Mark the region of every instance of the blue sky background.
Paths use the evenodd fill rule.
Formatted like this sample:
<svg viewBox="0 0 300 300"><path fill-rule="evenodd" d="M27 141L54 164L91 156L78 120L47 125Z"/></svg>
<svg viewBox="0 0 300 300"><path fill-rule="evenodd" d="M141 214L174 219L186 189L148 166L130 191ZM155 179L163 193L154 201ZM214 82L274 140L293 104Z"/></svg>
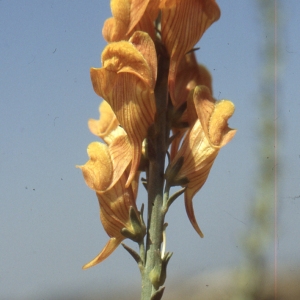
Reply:
<svg viewBox="0 0 300 300"><path fill-rule="evenodd" d="M80 170L74 168L76 164L84 164L87 159L86 149L89 143L97 139L88 131L87 122L89 118L98 118L98 106L101 100L93 91L89 75L89 67L100 67L100 55L106 44L102 37L101 31L104 20L111 16L109 1L29 1L1 0L0 5L0 70L0 159L0 299L40 299L72 292L87 294L92 289L101 297L107 292L133 284L138 296L140 289L140 280L138 268L132 258L120 246L103 264L84 271L80 268L100 251L109 238L100 225L98 203L95 195L85 184ZM258 164L259 123L261 116L258 109L262 59L261 52L261 43L264 37L260 27L257 1L218 0L223 16L205 34L199 43L198 60L209 68L213 76L214 96L218 99L230 99L236 104L236 112L230 120L230 126L238 129L237 136L219 153L206 184L194 199L195 212L200 226L205 235L205 239L200 239L188 221L181 198L174 203L165 219L169 224L167 231L167 250L175 252L168 267L169 275L167 284L178 277L183 278L222 268L238 268L243 258L241 238L248 228L250 200L255 193ZM300 46L298 13L300 9L300 1L289 0L280 9L283 19L281 32L282 60L278 66L280 76L277 120L280 133L278 154L281 160L281 169L278 182L278 228L277 259L279 267L286 266L291 273L299 266L300 190L300 145L299 122L300 109L299 94ZM274 241L271 241L267 253L270 266L274 260ZM147 196L141 187L138 203Z"/></svg>

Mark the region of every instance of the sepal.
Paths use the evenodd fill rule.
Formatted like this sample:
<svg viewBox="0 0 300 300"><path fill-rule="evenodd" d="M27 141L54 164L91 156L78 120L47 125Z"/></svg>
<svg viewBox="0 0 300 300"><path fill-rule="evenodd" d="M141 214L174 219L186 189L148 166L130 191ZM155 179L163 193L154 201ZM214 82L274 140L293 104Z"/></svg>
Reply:
<svg viewBox="0 0 300 300"><path fill-rule="evenodd" d="M155 265L155 266L151 271L149 275L151 282L155 289L157 289L164 284L166 278L167 268L168 263L173 253L171 252L166 252L163 258L158 258L160 259L160 263ZM159 253L157 250L156 255L158 255L160 257Z"/></svg>
<svg viewBox="0 0 300 300"><path fill-rule="evenodd" d="M143 220L141 216L141 214L137 215L137 213L133 207L131 206L129 210L129 216L132 230L129 230L125 227L121 229L121 232L123 236L132 240L138 243L140 243L143 239L146 233L146 227Z"/></svg>
<svg viewBox="0 0 300 300"><path fill-rule="evenodd" d="M137 263L141 272L143 271L143 266L144 268L143 262L139 254L125 244L123 243L121 243L121 244L126 251L130 254Z"/></svg>
<svg viewBox="0 0 300 300"><path fill-rule="evenodd" d="M178 160L173 164L169 164L169 165L166 170L165 174L165 178L167 183L170 187L173 186L181 186L187 184L189 181L187 177L176 178L182 167L184 162L184 157L182 156L178 158Z"/></svg>
<svg viewBox="0 0 300 300"><path fill-rule="evenodd" d="M164 285L163 287L161 287L152 295L150 300L161 300L165 289Z"/></svg>
<svg viewBox="0 0 300 300"><path fill-rule="evenodd" d="M173 202L179 197L186 191L186 187L185 187L172 194L172 195L167 201L165 210L167 211Z"/></svg>

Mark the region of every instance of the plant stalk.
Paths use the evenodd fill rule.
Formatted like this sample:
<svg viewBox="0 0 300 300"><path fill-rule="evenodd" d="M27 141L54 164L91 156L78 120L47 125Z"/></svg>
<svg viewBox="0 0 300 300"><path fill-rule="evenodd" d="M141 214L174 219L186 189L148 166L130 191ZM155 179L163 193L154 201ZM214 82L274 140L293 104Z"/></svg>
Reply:
<svg viewBox="0 0 300 300"><path fill-rule="evenodd" d="M158 71L157 80L155 88L156 114L153 126L149 131L148 144L149 168L147 174L148 198L148 220L147 229L146 248L143 273L142 278L142 287L141 300L150 300L159 287L154 287L150 278L150 273L154 268L158 268L161 263L161 248L164 219L163 204L164 178L165 159L168 146L167 144L169 131L167 119L168 85L169 59L163 46L159 43L156 48L158 57Z"/></svg>

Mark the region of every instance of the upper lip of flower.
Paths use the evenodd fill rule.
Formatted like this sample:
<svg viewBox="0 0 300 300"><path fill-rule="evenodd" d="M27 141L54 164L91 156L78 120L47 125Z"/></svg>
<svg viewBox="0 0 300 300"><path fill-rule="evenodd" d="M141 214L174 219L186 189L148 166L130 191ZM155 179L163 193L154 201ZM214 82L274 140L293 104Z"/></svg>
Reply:
<svg viewBox="0 0 300 300"><path fill-rule="evenodd" d="M102 101L100 105L99 106L99 110L100 116L99 120L91 119L89 119L88 124L88 126L91 132L97 136L103 139L109 135L114 129L116 129L119 124L118 120L117 120L115 115L108 103L106 101Z"/></svg>
<svg viewBox="0 0 300 300"><path fill-rule="evenodd" d="M194 98L195 108L199 119L203 128L205 134L207 138L214 147L218 147L220 148L224 146L232 139L236 132L237 131L230 128L229 129L227 121L233 114L235 109L234 105L231 101L227 100L216 101L213 99L209 90L206 86L199 86L195 88L194 94Z"/></svg>

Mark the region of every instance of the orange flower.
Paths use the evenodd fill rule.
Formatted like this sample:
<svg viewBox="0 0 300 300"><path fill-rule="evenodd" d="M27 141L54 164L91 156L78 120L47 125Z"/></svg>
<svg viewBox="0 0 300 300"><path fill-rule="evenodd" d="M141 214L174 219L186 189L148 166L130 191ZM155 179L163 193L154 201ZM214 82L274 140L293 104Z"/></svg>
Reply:
<svg viewBox="0 0 300 300"><path fill-rule="evenodd" d="M207 86L211 93L213 95L212 86L212 79L211 75L207 69L202 65L198 64L196 59L195 52L191 52L183 56L178 67L176 79L176 84L174 96L174 100L176 104L175 108L178 107L184 103L188 97L190 92L198 85L202 85Z"/></svg>
<svg viewBox="0 0 300 300"><path fill-rule="evenodd" d="M132 236L136 236L142 234L132 221L130 214L130 210L134 210L136 217L139 214L136 206L136 200L138 188L138 172L127 189L125 185L129 171L125 171L113 187L109 188L113 175L113 167L109 150L107 145L97 142L89 144L88 153L90 159L84 166L78 166L82 171L86 182L89 187L96 191L100 207L100 217L103 226L110 239L101 252L90 262L83 266L84 269L91 267L101 262L111 254L126 237L121 233L125 228Z"/></svg>
<svg viewBox="0 0 300 300"><path fill-rule="evenodd" d="M113 176L113 167L109 151L107 145L97 142L93 142L88 146L87 151L89 157L89 161L85 165L81 166L75 166L81 169L86 183L90 188L97 192L102 192L108 189L111 183Z"/></svg>
<svg viewBox="0 0 300 300"><path fill-rule="evenodd" d="M186 185L185 198L185 205L188 216L193 226L200 236L204 237L197 223L194 213L192 200L197 191L202 187L206 180L215 159L220 149L228 143L235 135L236 131L229 128L227 122L234 112L234 106L232 102L225 100L217 102L211 97L209 89L204 86L197 86L194 92L194 101L198 119L187 133L180 148L173 161L171 166L175 164L178 159L184 158L183 164L176 178L176 182L184 178L188 178L188 184Z"/></svg>
<svg viewBox="0 0 300 300"><path fill-rule="evenodd" d="M193 99L193 92L195 87L199 85L207 86L212 95L212 79L210 74L208 70L202 65L198 64L196 60L195 53L193 52L188 54L184 55L179 65L177 74L176 78L175 99L176 106L175 107L175 111L180 108L183 104L186 104L186 108L183 113L178 120L173 121L172 128L173 134L176 134L176 137L172 143L171 152L170 152L172 159L177 151L182 138L184 134L187 130L189 125L193 125L196 120L197 120L197 116ZM183 127L183 123L185 126Z"/></svg>
<svg viewBox="0 0 300 300"><path fill-rule="evenodd" d="M107 42L115 42L123 40L128 40L134 31L140 30L148 33L153 40L155 35L154 26L154 21L158 15L159 7L159 0L111 0L111 8L113 17L106 20L103 27L102 33L104 37Z"/></svg>
<svg viewBox="0 0 300 300"><path fill-rule="evenodd" d="M214 22L218 20L220 16L220 10L215 0L161 0L160 8L162 12L161 23L162 40L167 49L170 56L169 85L170 93L174 106L176 105L175 100L175 82L178 65L185 54L194 47L208 27Z"/></svg>
<svg viewBox="0 0 300 300"><path fill-rule="evenodd" d="M118 121L127 134L131 147L131 168L126 185L128 187L138 168L140 160L142 148L142 142L146 137L149 126L153 123L155 112L155 108L154 89L156 80L157 64L156 54L154 44L148 34L143 32L135 32L129 41L122 41L109 44L104 50L102 54L102 68L91 68L91 77L93 86L96 93L108 102L116 116Z"/></svg>
<svg viewBox="0 0 300 300"><path fill-rule="evenodd" d="M132 158L132 148L130 142L126 133L123 128L120 127L117 119L109 104L104 100L99 107L100 116L99 120L90 119L88 123L89 128L91 132L104 140L108 146L109 155L110 154L113 166L113 178L108 188L112 187L119 179L127 168L131 162Z"/></svg>

